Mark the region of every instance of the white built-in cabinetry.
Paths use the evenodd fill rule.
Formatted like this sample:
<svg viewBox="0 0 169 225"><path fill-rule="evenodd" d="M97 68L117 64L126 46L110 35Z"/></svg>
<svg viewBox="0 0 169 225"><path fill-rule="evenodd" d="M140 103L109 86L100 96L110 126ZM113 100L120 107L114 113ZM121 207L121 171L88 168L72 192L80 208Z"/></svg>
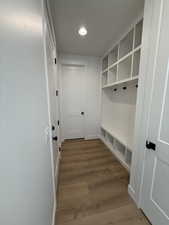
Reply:
<svg viewBox="0 0 169 225"><path fill-rule="evenodd" d="M143 19L142 19L132 27L129 31L113 48L107 55L103 57L102 62L102 70L101 74L102 78L102 91L101 134L101 138L104 142L115 155L128 170L130 169L132 155L134 141L135 114L136 110L137 91L138 85L139 73L140 57L141 51L142 33Z"/></svg>

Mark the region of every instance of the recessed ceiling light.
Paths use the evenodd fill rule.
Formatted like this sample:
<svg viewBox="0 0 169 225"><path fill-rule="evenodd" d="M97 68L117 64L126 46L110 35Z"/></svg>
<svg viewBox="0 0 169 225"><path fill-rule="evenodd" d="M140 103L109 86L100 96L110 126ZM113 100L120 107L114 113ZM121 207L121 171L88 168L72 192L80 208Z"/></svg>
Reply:
<svg viewBox="0 0 169 225"><path fill-rule="evenodd" d="M79 35L83 36L87 35L87 30L83 25L81 28L80 26L79 32L78 30Z"/></svg>

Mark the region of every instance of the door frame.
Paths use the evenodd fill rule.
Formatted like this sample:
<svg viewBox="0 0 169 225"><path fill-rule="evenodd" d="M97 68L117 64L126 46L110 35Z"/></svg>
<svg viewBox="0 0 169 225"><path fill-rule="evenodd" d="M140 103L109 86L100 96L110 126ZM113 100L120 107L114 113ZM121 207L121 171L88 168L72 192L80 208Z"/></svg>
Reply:
<svg viewBox="0 0 169 225"><path fill-rule="evenodd" d="M70 67L68 66L83 67L84 69L84 78L85 82L84 86L85 94L84 99L86 99L86 90L87 92L86 83L86 77L85 75L87 71L87 67L86 64L82 63L68 63L60 62L59 65L59 72L60 88L59 86L60 94L60 114L61 130L60 129L61 137L61 143L64 142L65 139L63 133L63 128L62 130L63 124L63 118L64 120L63 115L63 90L62 86L63 88L62 81L62 70L63 66L67 66ZM85 110L84 119L84 139L87 139L86 126L86 109L87 109L86 105L86 101L84 101L84 112Z"/></svg>
<svg viewBox="0 0 169 225"><path fill-rule="evenodd" d="M47 36L49 36L50 42L54 47L55 51L56 61L58 58L56 51L56 45L55 40L53 27L49 21L51 17L50 9L49 9L47 0L43 0L42 2L43 16L43 25L42 29L43 35L43 46L45 70L46 88L47 101L48 121L48 126L46 130L45 131L46 135L49 140L50 147L51 163L52 182L53 190L53 211L51 216L52 218L52 224L50 225L55 225L55 217L57 204L56 199L56 185L55 181L56 177L55 176L55 171L56 169L54 164L53 151L52 129L51 117L50 100L50 95L48 81L48 71L47 54L47 50L46 52L47 46L47 41L46 43ZM58 154L58 158L56 162L57 163L59 164L59 152Z"/></svg>
<svg viewBox="0 0 169 225"><path fill-rule="evenodd" d="M133 153L133 157L132 162L130 183L128 189L131 196L137 204L138 208L142 208L142 196L144 196L143 189L144 174L145 164L146 146L145 146L148 135L148 127L150 115L151 101L153 93L153 89L156 67L158 52L160 33L161 21L162 16L163 0L145 0L144 18L142 52L141 56L140 69L140 75L139 84L138 94L136 118L135 133L135 150Z"/></svg>

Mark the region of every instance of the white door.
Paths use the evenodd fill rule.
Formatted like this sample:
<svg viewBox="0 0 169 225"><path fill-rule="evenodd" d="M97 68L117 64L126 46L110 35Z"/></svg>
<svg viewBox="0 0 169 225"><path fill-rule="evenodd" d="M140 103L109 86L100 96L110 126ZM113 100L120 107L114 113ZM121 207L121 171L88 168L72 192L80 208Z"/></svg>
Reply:
<svg viewBox="0 0 169 225"><path fill-rule="evenodd" d="M55 47L52 41L49 36L49 32L47 32L46 39L46 48L47 60L48 78L48 84L49 96L50 110L50 114L52 134L53 155L54 167L56 167L56 162L58 154L59 148L58 144L59 132L58 122L59 118L58 105L58 96L56 96L57 80L57 74L55 60L56 55L55 54Z"/></svg>
<svg viewBox="0 0 169 225"><path fill-rule="evenodd" d="M63 65L62 68L62 101L63 121L62 120L63 128L63 135L65 139L85 138L84 137L84 119L85 115L84 108L85 84L84 73L85 67L83 66L75 66Z"/></svg>
<svg viewBox="0 0 169 225"><path fill-rule="evenodd" d="M154 225L169 225L169 12L169 0L164 0L163 5L162 22L161 26L159 46L157 60L154 83L153 88L152 100L150 104L151 108L150 114L148 136L148 140L146 153L145 160L145 169L143 183L142 200L142 208L145 213L152 223Z"/></svg>

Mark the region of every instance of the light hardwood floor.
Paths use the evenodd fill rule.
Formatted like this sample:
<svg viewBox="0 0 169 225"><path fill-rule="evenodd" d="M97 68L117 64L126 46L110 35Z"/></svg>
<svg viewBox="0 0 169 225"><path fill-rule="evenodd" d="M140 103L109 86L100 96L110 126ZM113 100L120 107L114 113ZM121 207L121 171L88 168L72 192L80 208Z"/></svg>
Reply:
<svg viewBox="0 0 169 225"><path fill-rule="evenodd" d="M62 147L62 155L60 167L58 194L58 203L56 217L56 225L149 225L146 219L140 211L138 210L128 194L127 189L129 177L128 173L121 165L103 143L99 140L92 140L88 141L80 140L75 140L73 141L65 141Z"/></svg>

